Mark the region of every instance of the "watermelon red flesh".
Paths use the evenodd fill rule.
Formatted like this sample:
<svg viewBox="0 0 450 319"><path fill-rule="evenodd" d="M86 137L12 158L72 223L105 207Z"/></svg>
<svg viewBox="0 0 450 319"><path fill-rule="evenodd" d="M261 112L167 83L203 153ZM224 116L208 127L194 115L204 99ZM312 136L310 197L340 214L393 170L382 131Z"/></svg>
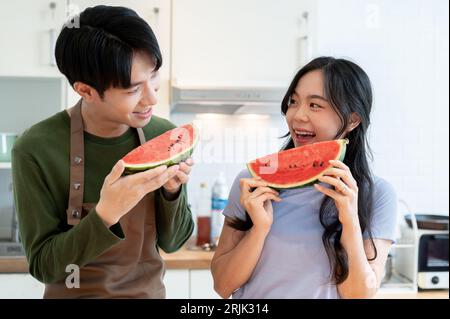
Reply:
<svg viewBox="0 0 450 319"><path fill-rule="evenodd" d="M122 159L124 161L126 169L131 170L143 170L159 166L160 165L172 165L182 160L190 155L198 139L198 134L196 128L191 124L187 124L168 131L157 137L156 137L140 146L129 153Z"/></svg>
<svg viewBox="0 0 450 319"><path fill-rule="evenodd" d="M348 139L341 139L310 144L262 157L247 164L250 173L255 177L259 176L272 187L278 189L302 187L315 181L330 167L329 160L343 159L345 155L346 144L348 143Z"/></svg>

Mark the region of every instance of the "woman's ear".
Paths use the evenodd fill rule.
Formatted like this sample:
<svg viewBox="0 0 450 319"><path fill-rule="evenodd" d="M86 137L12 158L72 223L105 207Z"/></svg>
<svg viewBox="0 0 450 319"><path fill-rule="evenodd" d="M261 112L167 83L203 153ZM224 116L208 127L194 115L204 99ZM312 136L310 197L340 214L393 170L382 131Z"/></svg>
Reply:
<svg viewBox="0 0 450 319"><path fill-rule="evenodd" d="M347 131L350 132L354 129L360 124L361 120L360 116L356 113L352 113L350 117L350 120L348 124Z"/></svg>
<svg viewBox="0 0 450 319"><path fill-rule="evenodd" d="M73 86L74 90L87 102L91 102L97 98L98 98L98 94L96 90L92 87L82 82L75 82Z"/></svg>

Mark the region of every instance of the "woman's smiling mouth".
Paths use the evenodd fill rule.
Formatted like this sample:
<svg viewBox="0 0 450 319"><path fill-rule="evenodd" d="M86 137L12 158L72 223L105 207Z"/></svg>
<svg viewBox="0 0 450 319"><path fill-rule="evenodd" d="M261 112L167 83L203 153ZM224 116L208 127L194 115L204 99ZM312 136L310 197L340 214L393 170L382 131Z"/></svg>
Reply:
<svg viewBox="0 0 450 319"><path fill-rule="evenodd" d="M300 128L298 129L294 129L295 139L297 143L295 144L304 144L309 143L313 140L316 135L313 131L311 131L304 129Z"/></svg>

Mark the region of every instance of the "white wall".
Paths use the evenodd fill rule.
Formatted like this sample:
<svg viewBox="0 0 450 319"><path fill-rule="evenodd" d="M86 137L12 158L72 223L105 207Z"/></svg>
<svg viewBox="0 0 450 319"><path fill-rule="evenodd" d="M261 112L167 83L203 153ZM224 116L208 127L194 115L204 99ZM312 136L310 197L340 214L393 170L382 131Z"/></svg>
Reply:
<svg viewBox="0 0 450 319"><path fill-rule="evenodd" d="M12 132L20 134L26 129L35 124L53 115L60 110L60 106L63 99L63 79L56 77L0 77L0 132Z"/></svg>
<svg viewBox="0 0 450 319"><path fill-rule="evenodd" d="M373 83L375 100L373 112L370 140L374 153L374 172L392 182L396 188L399 196L407 201L414 211L449 213L449 121L449 2L445 0L373 0L369 1L353 0L319 0L317 10L316 31L313 54L349 57L363 67L369 75Z"/></svg>
<svg viewBox="0 0 450 319"><path fill-rule="evenodd" d="M200 130L200 140L194 152L193 157L195 164L189 180L188 191L189 202L192 206L192 211L195 216L197 209L197 202L201 183L207 183L209 192L220 171L225 173L227 185L230 188L237 174L242 170L246 168L245 163L253 159L278 151L285 140L277 138L288 132L283 116L275 116L229 115L207 114L200 115L179 113L171 115L171 121L178 125L194 122Z"/></svg>

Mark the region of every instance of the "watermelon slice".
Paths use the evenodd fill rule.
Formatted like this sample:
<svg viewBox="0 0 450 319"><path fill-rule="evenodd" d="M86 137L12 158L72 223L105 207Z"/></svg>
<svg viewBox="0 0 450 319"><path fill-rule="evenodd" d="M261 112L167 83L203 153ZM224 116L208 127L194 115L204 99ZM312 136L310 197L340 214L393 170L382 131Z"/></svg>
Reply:
<svg viewBox="0 0 450 319"><path fill-rule="evenodd" d="M130 152L125 156L122 159L125 165L125 174L130 174L164 165L170 166L178 163L188 158L193 152L199 138L198 129L192 124L187 124L168 131L161 135L150 140Z"/></svg>
<svg viewBox="0 0 450 319"><path fill-rule="evenodd" d="M259 177L268 183L268 186L277 189L285 189L302 187L316 182L331 165L328 160L343 160L345 155L346 147L348 143L348 139L341 139L314 143L268 155L247 163L247 167L253 177Z"/></svg>

